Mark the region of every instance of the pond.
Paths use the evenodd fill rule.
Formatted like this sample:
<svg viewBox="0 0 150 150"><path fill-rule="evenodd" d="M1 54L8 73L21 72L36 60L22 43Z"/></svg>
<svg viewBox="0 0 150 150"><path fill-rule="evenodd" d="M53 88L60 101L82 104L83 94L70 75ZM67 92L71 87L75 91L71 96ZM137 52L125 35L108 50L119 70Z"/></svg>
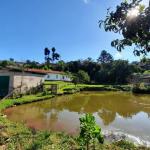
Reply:
<svg viewBox="0 0 150 150"><path fill-rule="evenodd" d="M97 125L101 126L103 131L110 130L108 131L119 132L125 133L134 136L147 141L150 141L150 95L134 95L130 93L122 92L84 92L78 94L62 96L53 98L49 100L38 102L33 103L10 108L5 110L4 112L10 120L25 123L29 127L37 129L56 131L63 131L70 134L75 134L79 133L79 117L85 113L92 113L96 118Z"/></svg>

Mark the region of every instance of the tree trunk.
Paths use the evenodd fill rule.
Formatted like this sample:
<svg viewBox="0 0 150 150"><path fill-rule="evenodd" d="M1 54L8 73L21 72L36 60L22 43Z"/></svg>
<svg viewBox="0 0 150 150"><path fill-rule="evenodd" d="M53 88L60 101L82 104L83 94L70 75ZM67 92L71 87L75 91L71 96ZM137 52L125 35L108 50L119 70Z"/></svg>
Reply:
<svg viewBox="0 0 150 150"><path fill-rule="evenodd" d="M87 143L87 144L86 147L87 145L87 150L89 150L89 143Z"/></svg>
<svg viewBox="0 0 150 150"><path fill-rule="evenodd" d="M95 150L95 139L93 139L93 150Z"/></svg>

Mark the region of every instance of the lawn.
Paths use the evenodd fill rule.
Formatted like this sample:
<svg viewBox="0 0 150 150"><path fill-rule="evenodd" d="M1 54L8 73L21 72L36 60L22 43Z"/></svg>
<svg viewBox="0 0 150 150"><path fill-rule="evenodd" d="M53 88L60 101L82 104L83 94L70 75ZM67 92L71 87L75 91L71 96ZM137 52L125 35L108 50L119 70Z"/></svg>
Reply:
<svg viewBox="0 0 150 150"><path fill-rule="evenodd" d="M32 95L27 95L20 98L15 98L7 99L0 101L0 112L4 109L5 109L14 105L18 105L22 104L29 103L42 100L51 98L54 96L49 94L50 95L44 95L41 93L38 94Z"/></svg>
<svg viewBox="0 0 150 150"><path fill-rule="evenodd" d="M110 91L119 91L117 90L126 91L131 91L132 86L130 85L101 85L85 84L78 84L76 85L70 82L56 81L46 81L44 84L46 89L48 90L50 89L52 84L57 84L58 86L58 94L69 93L69 92L65 92L67 91L71 91L70 92L71 93L75 93L73 92L72 91L78 92L79 91L105 91L103 90Z"/></svg>

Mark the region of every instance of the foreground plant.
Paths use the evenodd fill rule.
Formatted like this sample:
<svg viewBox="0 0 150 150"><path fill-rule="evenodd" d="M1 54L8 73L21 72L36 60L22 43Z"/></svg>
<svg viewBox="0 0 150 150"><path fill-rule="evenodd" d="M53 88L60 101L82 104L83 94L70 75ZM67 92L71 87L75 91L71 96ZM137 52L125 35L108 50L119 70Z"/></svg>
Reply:
<svg viewBox="0 0 150 150"><path fill-rule="evenodd" d="M80 145L83 148L81 149L85 149L85 145L87 150L89 149L89 146L92 142L93 148L94 150L95 148L95 144L96 140L100 141L98 142L102 144L104 143L104 139L101 133L101 129L96 123L95 118L94 116L90 114L86 114L85 116L81 117L80 117L79 121L80 119L80 136L78 138Z"/></svg>

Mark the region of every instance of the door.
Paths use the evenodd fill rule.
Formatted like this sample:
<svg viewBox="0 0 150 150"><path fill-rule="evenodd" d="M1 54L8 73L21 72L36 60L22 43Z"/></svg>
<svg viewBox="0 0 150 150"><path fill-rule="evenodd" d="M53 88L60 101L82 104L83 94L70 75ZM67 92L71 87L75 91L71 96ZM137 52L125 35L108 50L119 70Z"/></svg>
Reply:
<svg viewBox="0 0 150 150"><path fill-rule="evenodd" d="M7 95L9 90L9 76L0 76L0 97L3 97Z"/></svg>

